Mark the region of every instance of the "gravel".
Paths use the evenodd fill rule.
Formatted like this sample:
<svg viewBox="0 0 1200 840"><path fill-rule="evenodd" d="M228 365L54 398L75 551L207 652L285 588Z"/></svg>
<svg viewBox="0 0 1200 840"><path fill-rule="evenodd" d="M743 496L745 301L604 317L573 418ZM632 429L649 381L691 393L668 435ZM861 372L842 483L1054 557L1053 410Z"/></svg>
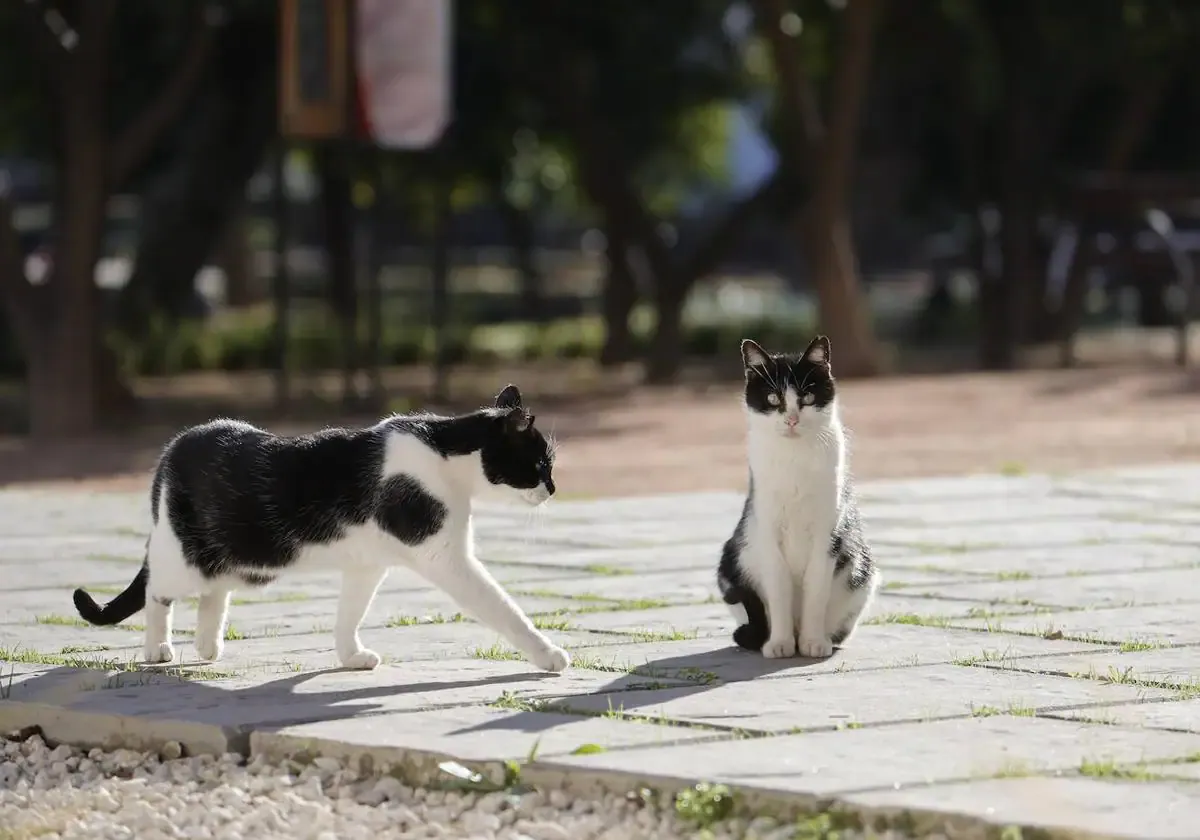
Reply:
<svg viewBox="0 0 1200 840"><path fill-rule="evenodd" d="M165 758L161 755L127 750L86 752L63 745L51 748L37 735L22 741L0 740L0 840L59 838L221 838L345 840L392 838L469 838L473 840L618 840L624 838L751 837L774 840L797 837L795 824L781 826L766 818L725 820L702 828L677 816L674 809L651 804L638 797L607 795L601 800L576 799L559 790L527 793L452 791L408 787L391 776L363 776L332 758L318 758L306 765L276 764L237 755ZM163 755L179 756L178 744L167 744ZM842 840L855 836L841 832Z"/></svg>

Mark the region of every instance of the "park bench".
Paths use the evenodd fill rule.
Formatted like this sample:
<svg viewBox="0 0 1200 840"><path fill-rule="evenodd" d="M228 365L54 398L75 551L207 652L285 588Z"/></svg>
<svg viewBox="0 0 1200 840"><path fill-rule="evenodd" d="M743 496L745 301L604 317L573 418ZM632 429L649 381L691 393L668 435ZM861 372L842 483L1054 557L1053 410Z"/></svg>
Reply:
<svg viewBox="0 0 1200 840"><path fill-rule="evenodd" d="M1115 277L1138 288L1142 295L1161 295L1167 286L1166 278L1172 275L1183 301L1170 314L1177 332L1177 364L1187 366L1189 325L1196 315L1195 262L1200 250L1200 177L1188 174L1164 173L1086 173L1067 182L1062 218L1074 226L1076 237L1061 289L1058 337L1061 363L1065 368L1075 363L1074 344L1084 313L1091 268L1103 269L1108 284Z"/></svg>

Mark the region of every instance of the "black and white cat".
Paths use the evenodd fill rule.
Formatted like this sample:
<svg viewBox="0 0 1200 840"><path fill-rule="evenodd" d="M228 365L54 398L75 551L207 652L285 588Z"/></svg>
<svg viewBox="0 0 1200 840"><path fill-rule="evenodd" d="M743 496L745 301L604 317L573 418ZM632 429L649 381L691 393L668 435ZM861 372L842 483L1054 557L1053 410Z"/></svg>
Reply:
<svg viewBox="0 0 1200 840"><path fill-rule="evenodd" d="M739 623L733 639L741 647L762 652L765 657L826 657L850 636L878 586L878 576L863 531L848 469L845 431L839 416L828 338L819 335L801 355L769 354L752 339L741 342L745 373L744 403L748 421L749 491L740 520L723 549L717 576L722 595Z"/></svg>
<svg viewBox="0 0 1200 840"><path fill-rule="evenodd" d="M560 672L570 664L569 655L539 631L474 556L471 511L472 496L488 484L507 487L532 506L552 497L554 451L523 406L519 388L508 384L496 398L494 406L460 416L396 415L366 429L332 429L297 437L280 437L239 421L218 420L183 431L166 446L154 474L151 491L152 527L143 566L129 586L102 609L82 588L73 593L77 612L91 624L112 625L146 608L144 658L149 662L172 662L172 603L199 593L195 648L201 660L217 660L222 652L230 595L236 587L265 585L293 570L340 570L342 578L334 635L337 655L345 668L374 669L381 657L363 646L358 630L391 565L410 567L453 598L463 609L509 641L540 669Z"/></svg>

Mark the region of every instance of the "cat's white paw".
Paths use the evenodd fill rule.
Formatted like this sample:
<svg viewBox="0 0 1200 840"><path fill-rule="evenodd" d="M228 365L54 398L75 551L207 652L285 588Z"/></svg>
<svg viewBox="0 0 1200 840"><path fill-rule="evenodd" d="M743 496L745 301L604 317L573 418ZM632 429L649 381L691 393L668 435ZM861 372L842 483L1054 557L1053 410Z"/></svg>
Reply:
<svg viewBox="0 0 1200 840"><path fill-rule="evenodd" d="M827 658L833 655L833 643L826 637L816 637L812 638L801 638L799 644L798 649L800 657L813 658Z"/></svg>
<svg viewBox="0 0 1200 840"><path fill-rule="evenodd" d="M219 660L223 653L224 642L220 637L210 638L203 638L197 636L194 644L197 655L200 660L212 662Z"/></svg>
<svg viewBox="0 0 1200 840"><path fill-rule="evenodd" d="M551 672L560 672L566 669L570 664L570 656L566 651L555 646L550 646L531 657L531 661L539 668Z"/></svg>
<svg viewBox="0 0 1200 840"><path fill-rule="evenodd" d="M796 653L796 641L794 636L790 635L786 637L778 639L770 639L763 645L762 652L763 656L768 659L793 657Z"/></svg>
<svg viewBox="0 0 1200 840"><path fill-rule="evenodd" d="M343 668L361 670L372 670L379 666L382 660L379 654L367 649L362 649L342 659Z"/></svg>
<svg viewBox="0 0 1200 840"><path fill-rule="evenodd" d="M169 642L145 644L144 648L143 657L145 662L151 664L166 663L174 661L175 653L172 644Z"/></svg>

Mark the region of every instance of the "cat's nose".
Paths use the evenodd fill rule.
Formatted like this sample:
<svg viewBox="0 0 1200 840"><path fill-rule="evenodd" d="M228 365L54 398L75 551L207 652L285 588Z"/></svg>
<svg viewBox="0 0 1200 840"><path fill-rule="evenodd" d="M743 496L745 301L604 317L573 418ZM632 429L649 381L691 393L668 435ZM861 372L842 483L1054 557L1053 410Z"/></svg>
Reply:
<svg viewBox="0 0 1200 840"><path fill-rule="evenodd" d="M788 413L786 417L786 422L789 427L794 427L798 424L799 420L799 415L796 413Z"/></svg>
<svg viewBox="0 0 1200 840"><path fill-rule="evenodd" d="M555 491L555 485L552 479L547 478L544 483L546 489L550 496L554 495Z"/></svg>

